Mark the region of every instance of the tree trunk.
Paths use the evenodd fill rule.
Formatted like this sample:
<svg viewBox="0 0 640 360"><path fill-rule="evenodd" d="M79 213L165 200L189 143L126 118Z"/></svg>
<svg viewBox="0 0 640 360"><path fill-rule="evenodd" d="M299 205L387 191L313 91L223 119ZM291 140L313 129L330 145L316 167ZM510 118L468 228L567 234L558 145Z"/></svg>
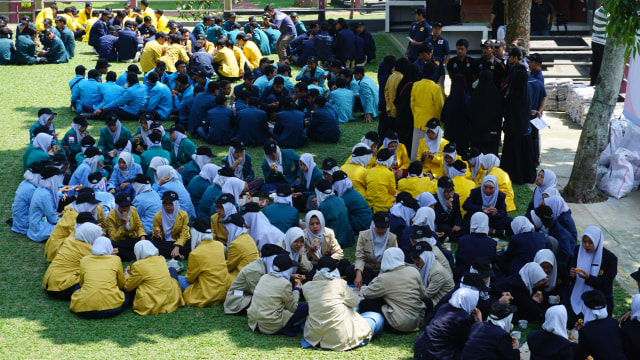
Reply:
<svg viewBox="0 0 640 360"><path fill-rule="evenodd" d="M616 37L610 36L605 47L601 70L596 82L594 96L582 130L569 182L564 189L565 199L570 202L585 203L597 202L606 200L607 196L598 189L596 171L601 152L606 148L609 138L609 124L618 97L624 69L624 55L625 49L624 45L616 46Z"/></svg>
<svg viewBox="0 0 640 360"><path fill-rule="evenodd" d="M350 12L349 19L353 19L355 3L355 0L351 0L350 5L351 9Z"/></svg>
<svg viewBox="0 0 640 360"><path fill-rule="evenodd" d="M525 40L525 48L529 54L530 24L530 13L532 4L532 0L506 0L505 3L506 37L505 41L509 44L510 41L515 38L521 38Z"/></svg>

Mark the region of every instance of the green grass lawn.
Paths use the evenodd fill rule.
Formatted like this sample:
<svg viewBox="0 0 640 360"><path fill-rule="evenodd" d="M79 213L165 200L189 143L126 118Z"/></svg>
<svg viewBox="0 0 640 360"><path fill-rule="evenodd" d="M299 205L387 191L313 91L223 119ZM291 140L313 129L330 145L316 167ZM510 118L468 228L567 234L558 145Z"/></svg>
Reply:
<svg viewBox="0 0 640 360"><path fill-rule="evenodd" d="M385 333L365 347L344 353L316 350L302 350L299 344L301 337L270 336L251 333L245 316L224 316L221 306L203 309L184 307L171 314L155 316L138 316L130 310L113 319L87 321L69 312L69 303L48 298L41 284L47 264L43 256L43 244L34 243L25 236L13 234L3 220L0 226L0 290L2 301L0 314L0 358L141 358L255 358L384 359L405 359L413 357L413 344L419 333L401 336ZM74 67L81 64L93 69L96 57L86 44L77 43L75 58L68 64L17 67L9 66L0 67L0 100L2 137L0 137L0 219L11 217L11 206L15 190L22 179L22 155L29 142L28 129L35 122L38 108L49 107L59 114L55 121L60 138L69 128L74 115L69 108L69 89L67 83L74 75ZM341 125L342 137L338 144L325 144L311 143L297 151L315 154L317 163L327 156L335 157L340 164L345 160L352 146L368 131L376 129L377 125L363 123L361 113L357 121ZM514 186L518 210L511 216L523 214L532 192L525 186ZM379 59L389 54L400 55L385 35L375 35ZM616 299L620 304L614 313L619 314L628 308L628 296L617 286ZM261 147L248 150L257 169L263 158ZM88 131L96 138L103 123L93 120ZM126 70L127 64L114 63L111 69L119 74ZM377 64L367 66L368 75L376 81ZM227 154L227 147L213 146L213 151L221 157ZM354 261L354 247L345 250L346 257ZM138 127L136 122L123 122L133 132Z"/></svg>

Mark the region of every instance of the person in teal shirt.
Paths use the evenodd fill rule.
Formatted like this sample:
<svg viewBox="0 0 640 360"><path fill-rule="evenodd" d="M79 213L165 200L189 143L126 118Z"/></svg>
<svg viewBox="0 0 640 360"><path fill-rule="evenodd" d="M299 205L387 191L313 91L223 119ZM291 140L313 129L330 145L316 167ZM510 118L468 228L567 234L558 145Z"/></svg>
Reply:
<svg viewBox="0 0 640 360"><path fill-rule="evenodd" d="M70 130L66 132L62 141L61 145L68 159L74 159L76 154L80 153L82 150L81 142L83 138L87 135L88 122L84 116L78 114L73 120Z"/></svg>
<svg viewBox="0 0 640 360"><path fill-rule="evenodd" d="M74 33L66 25L66 19L62 17L58 17L55 22L57 31L59 32L59 36L63 43L70 59L75 56L75 44Z"/></svg>
<svg viewBox="0 0 640 360"><path fill-rule="evenodd" d="M354 242L354 238L349 221L348 212L347 208L343 199L335 195L331 184L328 180L322 179L316 183L315 193L318 209L323 215L325 219L325 226L334 230L338 242L342 248L352 246Z"/></svg>
<svg viewBox="0 0 640 360"><path fill-rule="evenodd" d="M106 75L106 82L100 84L99 92L102 98L102 103L98 107L105 105L117 100L121 96L125 90L124 87L120 86L116 83L117 78L117 74L113 71L109 71Z"/></svg>
<svg viewBox="0 0 640 360"><path fill-rule="evenodd" d="M52 29L47 29L43 35L49 40L50 44L49 48L45 50L40 51L39 56L42 56L46 58L48 62L52 64L65 63L69 61L69 55L62 40L57 36L55 34Z"/></svg>
<svg viewBox="0 0 640 360"><path fill-rule="evenodd" d="M189 193L196 212L196 217L208 218L207 214L202 212L203 209L210 209L215 199L207 201L208 205L208 208L204 207L200 210L200 203L207 191L208 187L217 186L212 182L218 174L219 166L214 164L208 163L203 168L198 175L193 177L186 188Z"/></svg>
<svg viewBox="0 0 640 360"><path fill-rule="evenodd" d="M173 143L173 148L171 152L171 164L180 168L183 167L192 160L192 155L196 154L196 145L191 140L187 138L186 131L181 124L173 124L169 130L170 139Z"/></svg>
<svg viewBox="0 0 640 360"><path fill-rule="evenodd" d="M153 158L160 157L166 159L166 164L169 164L171 157L170 153L161 147L161 140L162 138L160 134L156 132L152 132L149 136L149 142L150 146L141 154L141 163L144 173L151 179L155 179L155 174L152 169L148 168Z"/></svg>
<svg viewBox="0 0 640 360"><path fill-rule="evenodd" d="M162 148L171 154L174 150L174 144L171 140L169 135L165 131L164 127L160 121L156 121L158 120L154 116L154 120L149 126L152 132L159 133L161 137Z"/></svg>
<svg viewBox="0 0 640 360"><path fill-rule="evenodd" d="M267 65L264 70L264 74L256 79L253 84L258 90L259 99L261 98L265 88L269 86L271 82L276 75L276 68L271 65Z"/></svg>
<svg viewBox="0 0 640 360"><path fill-rule="evenodd" d="M15 65L32 65L38 63L43 63L47 61L46 58L42 58L37 56L36 51L36 43L35 43L37 32L34 28L28 28L24 31L27 34L18 36L16 42L15 46L16 50L15 59Z"/></svg>
<svg viewBox="0 0 640 360"><path fill-rule="evenodd" d="M232 26L231 24L231 29L227 31L227 37L234 42L234 45L237 45L237 40L236 38L239 33L241 33L242 26L240 24L236 23L235 22Z"/></svg>
<svg viewBox="0 0 640 360"><path fill-rule="evenodd" d="M358 191L354 189L351 181L345 172L338 170L332 174L333 188L337 196L343 200L347 208L349 220L349 223L354 234L357 234L361 231L367 230L370 226L372 220L373 212L364 198Z"/></svg>
<svg viewBox="0 0 640 360"><path fill-rule="evenodd" d="M271 50L269 38L265 32L261 29L259 23L255 22L250 23L252 36L252 40L258 45L260 51L263 56L269 55L271 54Z"/></svg>
<svg viewBox="0 0 640 360"><path fill-rule="evenodd" d="M275 141L271 140L264 144L265 159L261 165L264 176L264 184L261 189L264 194L269 194L275 191L280 184L284 184L295 185L300 183L303 175L299 165L300 157L295 151L289 149L281 150Z"/></svg>
<svg viewBox="0 0 640 360"><path fill-rule="evenodd" d="M195 25L194 29L193 29L192 34L195 38L196 37L200 34L206 35L207 28L213 24L213 17L209 15L204 15L203 17L203 21Z"/></svg>
<svg viewBox="0 0 640 360"><path fill-rule="evenodd" d="M171 89L166 85L160 82L159 83L160 77L157 72L153 71L148 74L149 87L150 87L148 102L144 110L152 112L159 119L164 121L169 119L170 113L173 107L173 101Z"/></svg>
<svg viewBox="0 0 640 360"><path fill-rule="evenodd" d="M296 28L297 35L301 35L306 33L308 31L307 30L304 24L299 18L297 12L293 12L289 15Z"/></svg>
<svg viewBox="0 0 640 360"><path fill-rule="evenodd" d="M15 44L10 37L11 33L8 28L0 28L0 65L9 65L13 64L15 56L16 50Z"/></svg>
<svg viewBox="0 0 640 360"><path fill-rule="evenodd" d="M370 122L378 116L379 88L371 78L366 76L365 75L364 67L358 65L354 70L353 74L354 80L358 81L359 89L358 93L365 115L365 121Z"/></svg>
<svg viewBox="0 0 640 360"><path fill-rule="evenodd" d="M138 75L134 73L127 73L127 82L128 86L120 97L116 100L102 107L94 112L94 116L104 116L108 113L115 113L120 119L133 121L138 120L138 114L147 101L147 87L139 83Z"/></svg>
<svg viewBox="0 0 640 360"><path fill-rule="evenodd" d="M331 91L329 95L329 102L334 108L337 116L340 123L343 123L355 120L353 116L353 110L355 99L354 91L346 88L346 80L343 78L338 78L335 83L337 89Z"/></svg>
<svg viewBox="0 0 640 360"><path fill-rule="evenodd" d="M123 126L118 118L116 114L112 114L106 118L106 126L101 129L97 147L106 155L113 150L117 150L115 145L118 140L123 139L129 140L131 137L131 132L127 128ZM111 156L112 158L116 156Z"/></svg>
<svg viewBox="0 0 640 360"><path fill-rule="evenodd" d="M281 34L280 31L270 26L265 26L264 30L262 30L266 35L269 41L270 51L271 54L275 54L277 53L275 44L276 44Z"/></svg>
<svg viewBox="0 0 640 360"><path fill-rule="evenodd" d="M230 12L229 15L228 20L227 20L222 24L222 28L226 31L228 32L232 31L234 25L236 25L240 26L240 25L236 23L236 14L235 12Z"/></svg>
<svg viewBox="0 0 640 360"><path fill-rule="evenodd" d="M324 70L317 66L317 58L314 56L310 56L307 60L307 64L300 71L300 73L296 76L296 80L299 81L303 80L308 83L311 83L311 78L314 78L318 80L318 84L324 89L326 74Z"/></svg>
<svg viewBox="0 0 640 360"><path fill-rule="evenodd" d="M195 154L191 156L191 161L185 164L180 173L183 179L183 183L187 186L192 178L199 174L203 167L211 161L215 156L212 152L210 148L206 146L201 146L196 149Z"/></svg>
<svg viewBox="0 0 640 360"><path fill-rule="evenodd" d="M215 44L216 44L218 39L223 35L226 35L226 31L221 27L222 19L218 16L213 16L214 25L213 23L212 25L207 27L206 32L206 37L207 41L211 42Z"/></svg>
<svg viewBox="0 0 640 360"><path fill-rule="evenodd" d="M300 221L298 211L293 206L292 194L291 187L285 183L277 187L275 195L274 203L265 207L263 211L264 214L273 225L285 233L291 228L299 226Z"/></svg>
<svg viewBox="0 0 640 360"><path fill-rule="evenodd" d="M48 108L41 108L38 112L38 120L31 126L29 131L30 133L30 142L32 142L35 135L34 133L36 129L42 126L45 126L51 134L55 134L55 126L53 122L54 119L57 114ZM57 140L56 142L54 138L54 144L58 145L57 144Z"/></svg>
<svg viewBox="0 0 640 360"><path fill-rule="evenodd" d="M28 148L23 157L23 168L25 172L33 163L51 160L51 156L49 155L49 151L52 146L53 136L45 132L40 132L34 137L33 144Z"/></svg>

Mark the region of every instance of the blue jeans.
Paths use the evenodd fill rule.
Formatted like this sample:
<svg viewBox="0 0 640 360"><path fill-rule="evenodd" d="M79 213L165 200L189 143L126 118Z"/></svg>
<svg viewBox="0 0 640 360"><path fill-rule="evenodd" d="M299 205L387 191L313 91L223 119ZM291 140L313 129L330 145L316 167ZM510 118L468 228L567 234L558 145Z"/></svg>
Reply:
<svg viewBox="0 0 640 360"><path fill-rule="evenodd" d="M384 317L380 314L376 312L367 312L360 314L370 326L372 330L372 338L365 339L359 346L363 346L369 343L373 337L382 333L384 326Z"/></svg>
<svg viewBox="0 0 640 360"><path fill-rule="evenodd" d="M185 276L178 276L178 279L177 279L182 291L184 292L186 288L190 286L191 285L193 285L187 281Z"/></svg>
<svg viewBox="0 0 640 360"><path fill-rule="evenodd" d="M290 337L294 337L298 333L302 332L303 329L302 324L304 324L308 315L309 307L307 303L302 303L298 305L296 310L285 326L280 332L281 333Z"/></svg>

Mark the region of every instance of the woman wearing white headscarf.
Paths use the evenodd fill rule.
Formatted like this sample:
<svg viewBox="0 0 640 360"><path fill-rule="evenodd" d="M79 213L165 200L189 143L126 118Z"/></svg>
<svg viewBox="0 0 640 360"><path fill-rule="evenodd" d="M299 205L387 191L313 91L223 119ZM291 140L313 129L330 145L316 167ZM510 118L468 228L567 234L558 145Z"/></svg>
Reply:
<svg viewBox="0 0 640 360"><path fill-rule="evenodd" d="M131 291L136 290L133 302L133 310L140 315L154 315L162 313L170 313L174 311L185 304L179 284L170 274L165 259L160 255L158 250L149 240L141 240L134 246L134 251L137 261L131 265L131 270L125 276L125 291Z"/></svg>
<svg viewBox="0 0 640 360"><path fill-rule="evenodd" d="M91 254L91 247L95 240L102 235L102 228L97 223L87 222L79 225L73 237L67 238L57 252L55 257L45 272L42 284L49 296L59 299L65 300L69 300L79 281L80 260L84 257Z"/></svg>
<svg viewBox="0 0 640 360"><path fill-rule="evenodd" d="M325 220L323 214L317 210L308 211L305 217L306 228L304 231L304 247L302 251L304 257L313 264L316 264L322 256L329 256L337 262L341 262L344 256L343 251L336 238L333 230L325 226ZM340 265L339 270L344 271L343 265L347 267L349 263Z"/></svg>
<svg viewBox="0 0 640 360"><path fill-rule="evenodd" d="M42 242L48 239L60 218L57 211L59 201L58 192L58 185L62 183L64 176L61 170L53 166L47 166L41 174L38 187L33 194L29 207L28 220L29 218L29 226L27 232L28 238L36 242Z"/></svg>
<svg viewBox="0 0 640 360"><path fill-rule="evenodd" d="M578 335L579 342L574 359L588 359L590 355L593 359L626 359L623 349L623 345L619 322L615 319L607 316L607 300L602 292L598 290L590 290L582 294L582 299L585 305L591 310L590 318L585 318L583 323L576 323L575 329L579 331ZM638 354L634 353L630 359L636 359Z"/></svg>
<svg viewBox="0 0 640 360"><path fill-rule="evenodd" d="M534 190L532 201L528 205L527 213L536 208L537 208L544 197L543 194L546 190L550 189L554 189L557 184L557 178L555 173L550 169L539 169L537 175L535 182L536 187Z"/></svg>
<svg viewBox="0 0 640 360"><path fill-rule="evenodd" d="M443 266L436 256L434 250L437 250L437 247L433 247L426 242L417 242L411 254L411 259L419 271L422 283L425 289L425 293L428 300L426 308L430 309L442 299L447 294L453 289L455 285L451 271Z"/></svg>
<svg viewBox="0 0 640 360"><path fill-rule="evenodd" d="M347 268L347 281L354 284L356 288L360 288L363 284L366 285L379 273L382 256L385 250L391 247L397 247L397 237L389 231L390 217L386 212L379 211L374 214L369 230L359 232L355 255L356 259L355 263Z"/></svg>
<svg viewBox="0 0 640 360"><path fill-rule="evenodd" d="M132 189L128 180L133 178L139 174L143 173L141 166L135 163L132 154L129 152L123 152L118 156L117 166L113 166L113 172L111 175L107 189L109 191L115 196L121 192L125 192L131 196L135 195L133 189Z"/></svg>
<svg viewBox="0 0 640 360"><path fill-rule="evenodd" d="M482 181L482 185L478 188L472 189L470 195L464 203L463 207L467 212L464 219L470 219L473 214L477 212L482 212L489 216L489 235L503 236L508 229L509 225L512 220L507 214L508 208L505 201L506 195L498 185L498 181L494 175L486 175Z"/></svg>
<svg viewBox="0 0 640 360"><path fill-rule="evenodd" d="M513 317L513 311L508 303L494 302L491 306L490 311L486 322L478 322L472 325L469 336L462 353L460 360L470 360L482 358L489 359L512 360L520 360L519 340L510 335L512 326L511 322Z"/></svg>
<svg viewBox="0 0 640 360"><path fill-rule="evenodd" d="M519 272L508 277L496 281L492 286L493 291L498 293L509 292L513 298L512 304L518 306L518 311L515 315L516 319L525 319L531 321L537 321L542 318L544 311L542 304L544 296L542 292L548 285L548 279L547 275L541 266L535 262L529 262L522 267Z"/></svg>
<svg viewBox="0 0 640 360"><path fill-rule="evenodd" d="M346 173L353 184L353 188L361 194L366 199L366 181L367 169L375 165L375 157L372 156L372 151L369 146L363 143L358 143L352 148L352 152L350 157L340 169L341 170ZM373 164L370 167L369 164Z"/></svg>
<svg viewBox="0 0 640 360"><path fill-rule="evenodd" d="M495 154L483 154L480 160L481 168L486 171L485 176L490 175L494 176L497 180L496 187L505 194L505 200L507 208L507 211L515 211L516 209L514 201L514 193L511 181L508 174L500 168L500 160Z"/></svg>
<svg viewBox="0 0 640 360"><path fill-rule="evenodd" d="M414 138L412 154L416 160L420 160L423 164L423 172L427 173L430 172L436 177L440 177L444 175L442 166L443 158L442 152L443 152L444 147L450 142L441 136L443 132L437 119L430 119L426 125L426 133L419 141L419 146L417 139Z"/></svg>
<svg viewBox="0 0 640 360"><path fill-rule="evenodd" d="M434 225L435 217L435 213L433 209L429 207L421 207L416 213L412 220L412 226L404 230L398 246L406 253L406 261L411 262L410 254L413 252L415 244L419 242L427 242L431 246L437 260L447 272L452 273L453 258L448 250L446 255L439 246L438 234L431 229L436 226ZM421 232L416 231L420 228Z"/></svg>
<svg viewBox="0 0 640 360"><path fill-rule="evenodd" d="M538 359L543 360L550 359L574 359L577 344L569 341L567 329L567 311L564 305L552 306L546 310L544 323L542 325L542 330L533 331L527 337L527 341L531 354L531 359L535 360Z"/></svg>
<svg viewBox="0 0 640 360"><path fill-rule="evenodd" d="M556 292L559 290L555 288L561 284L558 281L558 265L555 256L551 250L547 249L541 249L536 253L534 258L534 262L538 263L543 269L547 275L549 279L549 286L545 288L545 292Z"/></svg>
<svg viewBox="0 0 640 360"><path fill-rule="evenodd" d="M163 157L159 156L155 156L150 160L146 174L146 175L150 177L154 184L158 183L161 177L157 175L157 169L162 166L167 165L169 165L169 160Z"/></svg>
<svg viewBox="0 0 640 360"><path fill-rule="evenodd" d="M627 359L631 359L638 354L640 354L640 345L638 342L638 335L640 332L640 294L634 294L631 304L631 319L623 322L620 329L623 345L623 349L626 355Z"/></svg>
<svg viewBox="0 0 640 360"><path fill-rule="evenodd" d="M97 171L102 169L102 164L101 160L102 156L101 152L95 147L89 147L84 153L84 159L82 163L78 165L76 169L73 173L69 181L69 184L76 185L81 185L84 187L89 187L90 184L89 179L89 175ZM69 195L75 195L75 190L73 189L69 191Z"/></svg>
<svg viewBox="0 0 640 360"><path fill-rule="evenodd" d="M437 202L434 196L430 193L426 192L421 194L415 199L417 200L420 207L429 207L433 208Z"/></svg>
<svg viewBox="0 0 640 360"><path fill-rule="evenodd" d="M393 163L390 168L396 175L396 178L399 179L407 176L408 169L410 164L410 159L406 149L405 145L399 142L398 135L394 130L388 129L384 136L385 136L382 147L379 149L386 148L392 151L394 155L394 159Z"/></svg>
<svg viewBox="0 0 640 360"><path fill-rule="evenodd" d="M209 187L215 187L213 181L218 174L219 166L214 164L207 163L202 168L198 175L194 176L185 187L189 193L198 217L208 217L212 214L207 213L213 204L215 199L212 192L208 193L206 199L207 205L204 205L202 209L200 209L200 204L206 193ZM217 195L221 195L221 187L217 187ZM201 212L204 208L208 210L206 215Z"/></svg>
<svg viewBox="0 0 640 360"><path fill-rule="evenodd" d="M459 239L458 248L455 254L456 265L454 271L454 275L455 279L459 279L464 273L468 271L475 259L480 257L488 259L490 262L494 262L496 257L496 250L497 242L488 236L489 228L489 218L484 212L476 212L471 216L470 223L470 234L464 236Z"/></svg>
<svg viewBox="0 0 640 360"><path fill-rule="evenodd" d="M363 313L370 311L381 314L394 333L401 333L413 332L422 328L426 306L424 301L427 297L420 273L413 267L407 265L404 261L404 253L398 248L389 248L384 252L381 264L381 273L369 283L368 287L361 292L364 297L360 304L359 311Z"/></svg>
<svg viewBox="0 0 640 360"><path fill-rule="evenodd" d="M476 147L472 147L468 154L468 158L466 161L468 168L472 171L468 171L464 174L466 178L473 181L476 186L480 186L483 178L486 173L486 171L481 168L481 164L480 160L484 154Z"/></svg>
<svg viewBox="0 0 640 360"><path fill-rule="evenodd" d="M71 124L71 128L65 134L60 144L62 148L63 148L68 159L74 159L76 155L82 151L81 143L84 137L88 135L87 131L88 123L86 118L81 115L77 115L73 120Z"/></svg>
<svg viewBox="0 0 640 360"><path fill-rule="evenodd" d="M222 193L228 193L233 195L235 199L236 203L240 204L240 199L244 196L247 191L248 193L248 184L243 180L239 179L235 177L229 177L222 188Z"/></svg>
<svg viewBox="0 0 640 360"><path fill-rule="evenodd" d="M337 170L332 175L332 187L337 197L340 197L344 202L347 209L349 219L349 223L354 233L359 233L359 232L367 229L371 221L373 213L365 199L360 193L353 188L353 184L346 173L341 170Z"/></svg>
<svg viewBox="0 0 640 360"><path fill-rule="evenodd" d="M118 255L125 261L130 261L135 259L134 248L137 241L146 239L146 232L136 208L132 206L131 196L125 193L121 193L116 198L116 205L114 209L109 212L105 228L105 232L112 241L113 245L118 248Z"/></svg>
<svg viewBox="0 0 640 360"><path fill-rule="evenodd" d="M260 251L265 244L276 244L282 240L286 235L276 227L271 224L266 216L260 211L261 209L258 203L251 202L242 207L242 211L245 223L249 230L249 235L256 241L256 245Z"/></svg>
<svg viewBox="0 0 640 360"><path fill-rule="evenodd" d="M248 182L249 192L253 194L259 191L264 182L264 179L255 176L255 173L253 169L251 156L247 154L244 143L238 138L232 138L229 143L230 144L227 156L221 158L222 166L231 169L235 177Z"/></svg>
<svg viewBox="0 0 640 360"><path fill-rule="evenodd" d="M162 210L154 215L153 224L152 243L158 248L161 255L168 259L173 258L183 258L188 255L191 250L190 244L189 219L187 213L180 209L180 204L177 193L170 191L166 191L162 197Z"/></svg>
<svg viewBox="0 0 640 360"><path fill-rule="evenodd" d="M55 133L55 126L53 122L54 119L57 114L47 108L43 108L38 111L38 119L30 128L30 140L32 140L34 136L33 134L35 130L39 127L43 126L47 127L52 134Z"/></svg>
<svg viewBox="0 0 640 360"><path fill-rule="evenodd" d="M196 154L196 145L187 137L185 128L180 124L173 124L169 130L170 139L173 143L172 151L170 151L171 155L171 161L172 165L178 167L178 170L182 170L185 165L192 160L192 155Z"/></svg>
<svg viewBox="0 0 640 360"><path fill-rule="evenodd" d="M478 291L466 288L460 288L453 293L449 302L441 306L437 311L432 321L426 326L425 330L418 338L415 343L414 350L414 358L433 359L460 359L461 353L468 338L470 330L474 322L482 322L482 314L476 307L479 297Z"/></svg>
<svg viewBox="0 0 640 360"><path fill-rule="evenodd" d="M185 211L188 215L190 219L194 219L196 216L195 209L189 193L182 182L177 171L174 170L172 166L166 165L157 167L156 174L158 178L156 191L161 198L165 192L170 191L176 192L179 198L180 209Z"/></svg>
<svg viewBox="0 0 640 360"><path fill-rule="evenodd" d="M305 255L303 251L305 231L298 227L294 227L289 229L284 236L283 240L277 244L286 250L291 260L295 262L290 271L292 280L302 280L303 278L302 274L306 274L312 270L313 265Z"/></svg>
<svg viewBox="0 0 640 360"><path fill-rule="evenodd" d="M550 207L553 213L553 218L568 231L572 234L572 238L577 239L577 229L574 221L571 215L571 211L569 207L563 198L559 195L544 197L540 204L545 205Z"/></svg>
<svg viewBox="0 0 640 360"><path fill-rule="evenodd" d="M39 163L33 166L23 174L24 180L19 185L15 192L15 196L12 205L12 213L11 222L7 222L11 225L11 231L20 234L26 235L28 228L28 212L31 199L40 181L40 172L43 166Z"/></svg>
<svg viewBox="0 0 640 360"><path fill-rule="evenodd" d="M112 255L113 251L111 240L105 237L99 237L93 242L91 254L81 259L80 266L79 289L75 291L71 297L70 310L80 316L88 318L106 318L118 315L125 309L129 301L129 294L123 290L125 282L121 260L118 256Z"/></svg>
<svg viewBox="0 0 640 360"><path fill-rule="evenodd" d="M570 277L573 284L571 295L571 307L575 315L582 313L584 316L585 323L590 320L592 311L585 306L581 297L584 292L594 289L602 291L607 299L607 310L609 318L612 314L613 308L613 281L617 273L617 267L618 259L614 254L604 247L604 237L601 229L595 226L589 226L585 230L581 240L581 244L574 249L573 261L570 271Z"/></svg>
<svg viewBox="0 0 640 360"><path fill-rule="evenodd" d="M227 221L224 225L228 235L227 244L228 249L227 256L227 266L232 282L239 272L247 265L259 258L259 253L255 242L246 229L244 219L240 213L235 213L230 215Z"/></svg>
<svg viewBox="0 0 640 360"><path fill-rule="evenodd" d="M222 303L225 299L226 293L233 280L229 275L225 258L225 253L224 245L220 242L214 240L208 222L204 219L196 219L193 224L190 235L192 239L192 244L193 248L189 256L189 261L187 271L184 277L180 276L178 280L183 291L184 300L188 306L203 307L214 306Z"/></svg>
<svg viewBox="0 0 640 360"><path fill-rule="evenodd" d="M525 216L518 216L511 222L510 226L514 234L511 237L508 248L502 255L498 256L497 262L499 266L506 275L510 275L519 271L522 266L527 263L532 261L538 251L546 248L546 236L542 233L536 232L533 224ZM552 283L555 285L555 281Z"/></svg>
<svg viewBox="0 0 640 360"><path fill-rule="evenodd" d="M29 148L28 147L23 156L23 171L25 171L34 163L43 161L50 160L54 152L50 152L53 145L53 136L47 133L41 132L33 138L33 141Z"/></svg>
<svg viewBox="0 0 640 360"><path fill-rule="evenodd" d="M97 147L103 151L104 153L108 153L112 150L116 149L115 143L122 138L127 139L131 139L131 133L126 127L122 125L119 119L114 114L111 116L107 116L106 122L106 126L101 129Z"/></svg>

